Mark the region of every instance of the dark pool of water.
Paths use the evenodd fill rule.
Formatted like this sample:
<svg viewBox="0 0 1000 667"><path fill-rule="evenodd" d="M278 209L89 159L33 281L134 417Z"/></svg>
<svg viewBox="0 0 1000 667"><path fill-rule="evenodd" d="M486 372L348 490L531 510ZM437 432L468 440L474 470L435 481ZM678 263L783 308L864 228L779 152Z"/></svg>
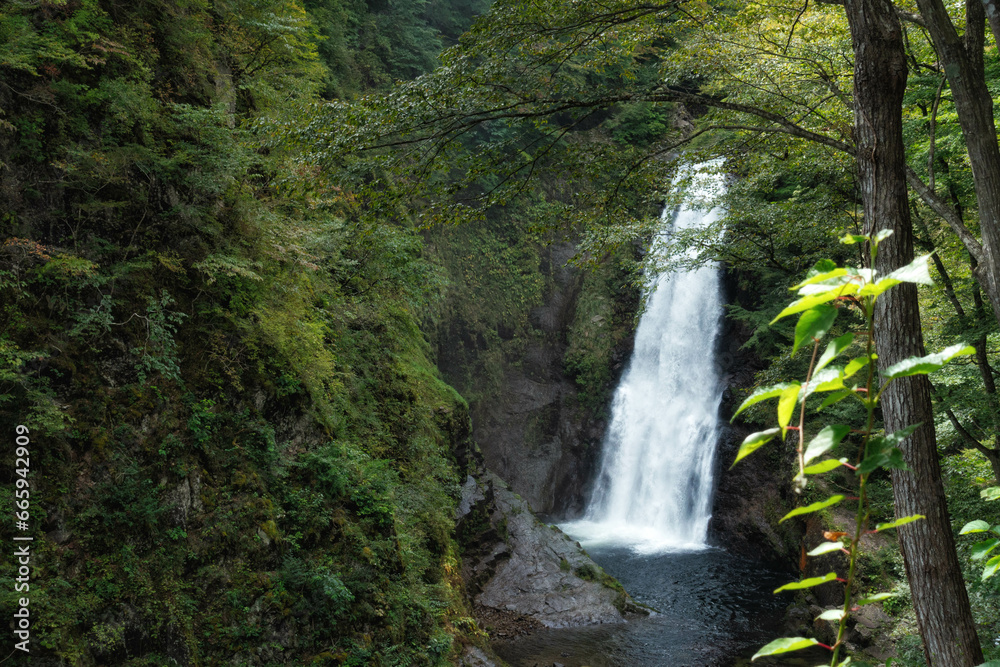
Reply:
<svg viewBox="0 0 1000 667"><path fill-rule="evenodd" d="M781 624L790 596L773 594L772 590L796 577L714 548L697 552L641 555L625 547L587 547L592 558L623 584L635 600L660 611L648 617L623 623L561 630L544 630L519 639L494 643L495 652L516 667L548 667L557 663L569 667L733 667L749 663L749 657L770 640L786 635ZM825 651L811 654L793 653L786 659L770 661L759 660L753 665L805 665L810 667L830 660Z"/></svg>

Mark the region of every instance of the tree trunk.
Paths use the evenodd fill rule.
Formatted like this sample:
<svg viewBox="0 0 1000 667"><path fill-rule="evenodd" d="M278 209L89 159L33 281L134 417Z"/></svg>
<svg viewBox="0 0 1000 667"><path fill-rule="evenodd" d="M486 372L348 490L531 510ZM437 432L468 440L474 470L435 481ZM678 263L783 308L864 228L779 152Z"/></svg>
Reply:
<svg viewBox="0 0 1000 667"><path fill-rule="evenodd" d="M993 104L982 71L982 37L984 8L978 7L969 17L967 31L975 36L970 47L979 44L975 54L970 54L951 21L942 0L917 0L920 11L946 74L969 155L979 212L984 262L976 276L982 285L990 301L996 318L1000 323L1000 151L992 112ZM985 8L992 28L995 22L990 12L996 9L992 1Z"/></svg>
<svg viewBox="0 0 1000 667"><path fill-rule="evenodd" d="M893 381L883 394L882 409L887 433L918 423L923 424L901 446L909 471L892 470L893 490L897 517L920 514L927 518L897 529L928 664L934 667L974 667L984 662L954 545L937 453L929 380L923 375ZM882 274L913 260L913 236L906 189L904 149L902 135L902 104L907 72L901 28L890 0L849 0L845 2L855 57L855 123L859 177L867 231L890 229L895 233L880 244L874 266ZM881 369L904 358L924 354L915 285L903 284L884 293L876 302L875 341Z"/></svg>
<svg viewBox="0 0 1000 667"><path fill-rule="evenodd" d="M986 17L988 21L998 49L1000 49L1000 7L995 0L982 0Z"/></svg>

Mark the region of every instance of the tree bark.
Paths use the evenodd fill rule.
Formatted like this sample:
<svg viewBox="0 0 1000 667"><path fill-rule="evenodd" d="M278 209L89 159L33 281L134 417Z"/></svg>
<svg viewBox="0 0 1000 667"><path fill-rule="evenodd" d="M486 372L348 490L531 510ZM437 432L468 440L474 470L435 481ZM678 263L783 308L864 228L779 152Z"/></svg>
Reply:
<svg viewBox="0 0 1000 667"><path fill-rule="evenodd" d="M983 7L998 49L1000 49L1000 7L995 0L982 0Z"/></svg>
<svg viewBox="0 0 1000 667"><path fill-rule="evenodd" d="M976 276L982 285L991 303L996 319L1000 323L1000 153L992 111L993 103L982 72L983 17L988 17L992 28L995 22L990 12L997 10L993 2L984 2L982 6L967 2L967 30L970 44L966 45L955 29L942 0L917 0L917 4L947 77L969 155L978 205L982 238L983 264Z"/></svg>
<svg viewBox="0 0 1000 667"><path fill-rule="evenodd" d="M894 380L883 393L882 410L887 433L918 423L922 424L901 446L908 470L892 470L893 491L897 517L923 514L927 518L897 529L928 665L935 667L974 667L984 662L955 548L938 459L929 381L925 375ZM874 268L883 274L910 262L913 257L913 235L907 196L904 147L902 135L902 101L908 75L901 29L890 0L845 0L855 56L855 124L859 180L864 206L865 226L869 233L891 228L894 233L879 245ZM903 284L884 293L876 302L875 341L881 369L910 356L924 354L915 284Z"/></svg>

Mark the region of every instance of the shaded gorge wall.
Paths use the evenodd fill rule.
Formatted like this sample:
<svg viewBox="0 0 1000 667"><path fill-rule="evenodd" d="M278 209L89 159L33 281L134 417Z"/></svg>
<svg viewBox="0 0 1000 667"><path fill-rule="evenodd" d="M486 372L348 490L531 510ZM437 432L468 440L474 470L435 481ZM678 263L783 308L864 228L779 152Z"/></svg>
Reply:
<svg viewBox="0 0 1000 667"><path fill-rule="evenodd" d="M617 257L591 271L567 265L577 252L573 242L555 239L549 244L526 241L515 219L508 228L486 224L429 232L428 245L446 269L451 280L439 324L432 328L431 337L443 376L469 400L475 438L487 464L539 513L574 517L583 511L586 484L591 480L606 426L610 396L631 350L634 321L640 293L629 286L630 275Z"/></svg>

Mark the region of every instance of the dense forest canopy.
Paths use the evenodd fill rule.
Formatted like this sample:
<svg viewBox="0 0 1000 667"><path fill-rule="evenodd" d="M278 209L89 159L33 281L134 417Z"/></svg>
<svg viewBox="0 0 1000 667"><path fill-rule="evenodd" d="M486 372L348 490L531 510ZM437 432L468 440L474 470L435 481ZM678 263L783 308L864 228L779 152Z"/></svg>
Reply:
<svg viewBox="0 0 1000 667"><path fill-rule="evenodd" d="M927 664L973 666L999 627L997 577L983 579L958 528L969 519L1000 520L977 494L1000 476L1000 407L994 367L1000 315L1000 160L993 111L1000 62L994 1L657 2L326 0L63 0L7 3L0 7L0 417L6 434L22 423L33 433L33 517L44 574L35 597L37 647L58 662L100 664L449 664L464 644L484 642L462 588L453 509L471 456L466 403L434 367L441 348L457 340L467 379L455 381L468 400L489 400L532 331L529 312L542 301L541 247L570 238L601 294L633 289L645 279L634 250L654 234L678 164L711 163L732 177L717 224L677 235L665 268L720 260L736 283L728 317L746 332L746 347L766 363L758 383L804 374L808 360L791 352L795 323L768 324L788 302L788 289L822 258L867 267L867 246L839 244L842 235L895 231L882 260L906 264L904 238L931 257L936 285L907 293L915 319L904 325L887 310L881 326L931 350L968 342L976 351L920 384L927 410L913 419L883 407L885 424L923 422L923 432L901 444L903 454L933 458L932 471L908 487L899 470L872 479L899 508L914 496L937 498L934 521L900 531ZM581 409L598 409L609 392L611 344L627 335L628 315L593 301L573 325L564 369L581 388ZM949 636L920 611L936 607L965 624L961 657L944 659L934 647ZM920 571L947 570L957 596L944 600ZM2 571L0 604L12 613L16 603L11 569ZM923 560L905 536L918 535L945 560ZM874 76L873 43L896 69ZM845 423L860 416L844 403L826 411ZM888 361L902 346L885 338L878 353ZM742 418L763 423L766 413L755 406ZM0 489L6 507L15 499L13 482ZM920 651L912 645L902 658L920 665ZM613 321L598 337L588 322ZM882 157L892 132L898 153ZM12 454L0 475L14 477ZM888 124L872 135L876 113Z"/></svg>

